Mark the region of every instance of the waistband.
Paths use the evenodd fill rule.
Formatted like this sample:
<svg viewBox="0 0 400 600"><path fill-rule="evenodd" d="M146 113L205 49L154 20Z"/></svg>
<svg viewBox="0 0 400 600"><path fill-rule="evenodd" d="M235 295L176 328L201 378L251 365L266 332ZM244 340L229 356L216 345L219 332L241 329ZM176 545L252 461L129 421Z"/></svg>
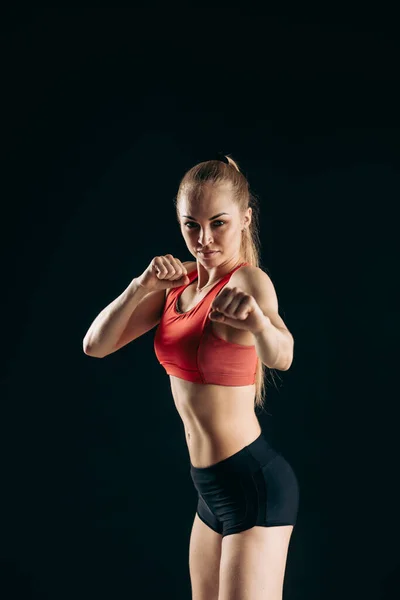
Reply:
<svg viewBox="0 0 400 600"><path fill-rule="evenodd" d="M203 475L207 477L214 474L218 474L222 472L232 472L241 470L244 468L248 469L250 465L254 470L267 463L279 453L269 444L262 431L261 434L252 442L234 454L210 466L202 468L193 466L190 462L190 471L197 479Z"/></svg>

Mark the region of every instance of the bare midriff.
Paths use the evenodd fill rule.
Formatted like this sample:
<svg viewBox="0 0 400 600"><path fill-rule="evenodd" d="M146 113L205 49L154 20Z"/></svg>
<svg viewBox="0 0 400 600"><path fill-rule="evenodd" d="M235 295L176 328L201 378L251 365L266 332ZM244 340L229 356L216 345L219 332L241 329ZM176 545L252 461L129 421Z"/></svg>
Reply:
<svg viewBox="0 0 400 600"><path fill-rule="evenodd" d="M192 465L199 468L204 468L212 465L234 454L257 438L262 431L254 409L255 385L237 386L224 386L209 384L201 384L189 382L174 376L170 376L171 388L176 408L183 422L185 433L185 437Z"/></svg>
<svg viewBox="0 0 400 600"><path fill-rule="evenodd" d="M182 420L185 431L185 437L192 465L199 468L210 466L234 454L257 438L262 431L256 414L254 405L256 388L255 384L242 386L227 386L193 383L170 375L171 388L176 408ZM215 334L226 341L246 345L254 345L254 338L250 332L230 327L214 321L212 327ZM205 294L195 294L196 280L191 285L187 286L179 298L179 304L182 311L186 312L200 301ZM229 285L241 287L241 275L240 269L232 274ZM196 268L196 262L192 262L188 267L188 273Z"/></svg>

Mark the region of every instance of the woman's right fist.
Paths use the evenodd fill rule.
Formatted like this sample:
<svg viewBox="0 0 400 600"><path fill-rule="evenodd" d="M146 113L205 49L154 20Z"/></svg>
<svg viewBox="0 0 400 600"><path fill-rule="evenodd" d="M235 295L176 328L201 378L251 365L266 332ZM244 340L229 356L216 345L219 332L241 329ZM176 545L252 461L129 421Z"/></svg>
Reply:
<svg viewBox="0 0 400 600"><path fill-rule="evenodd" d="M188 284L190 280L187 275L187 271L179 259L175 258L170 254L154 257L147 268L138 279L140 286L149 291L154 291L177 287Z"/></svg>

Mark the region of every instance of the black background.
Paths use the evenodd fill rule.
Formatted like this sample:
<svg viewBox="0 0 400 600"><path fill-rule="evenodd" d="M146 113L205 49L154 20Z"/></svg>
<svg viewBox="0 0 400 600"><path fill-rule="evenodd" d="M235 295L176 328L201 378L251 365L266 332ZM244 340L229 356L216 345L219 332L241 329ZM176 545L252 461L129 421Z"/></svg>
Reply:
<svg viewBox="0 0 400 600"><path fill-rule="evenodd" d="M274 281L282 316L295 338L295 357L289 372L279 372L278 388L267 385L267 413L258 417L267 436L291 463L300 481L301 499L298 521L290 543L285 580L284 600L396 598L400 592L397 348L399 329L398 263L399 135L399 36L396 18L379 3L379 10L315 10L277 14L253 6L237 7L226 3L220 6L76 9L13 8L1 18L2 147L1 210L3 358L2 363L0 592L3 599L138 598L190 598L188 546L196 505L182 423L173 404L168 378L153 353L154 330L101 361L84 355L81 342L94 317L145 269L154 256L168 253L191 261L175 219L173 199L185 170L221 150L236 159L261 203L260 225L263 267Z"/></svg>

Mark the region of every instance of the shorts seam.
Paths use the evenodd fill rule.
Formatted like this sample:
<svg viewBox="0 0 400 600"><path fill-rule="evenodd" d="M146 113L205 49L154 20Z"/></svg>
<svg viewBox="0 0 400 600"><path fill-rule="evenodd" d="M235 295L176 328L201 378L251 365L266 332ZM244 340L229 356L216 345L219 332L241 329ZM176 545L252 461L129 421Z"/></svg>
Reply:
<svg viewBox="0 0 400 600"><path fill-rule="evenodd" d="M281 457L283 456L279 453L273 457L273 458L263 465L261 465L262 470L263 469L270 466L277 458Z"/></svg>
<svg viewBox="0 0 400 600"><path fill-rule="evenodd" d="M214 531L216 533L220 534L220 532L215 529L210 524L206 522L204 518L200 515L198 511L196 509L196 513L201 521L208 527Z"/></svg>

